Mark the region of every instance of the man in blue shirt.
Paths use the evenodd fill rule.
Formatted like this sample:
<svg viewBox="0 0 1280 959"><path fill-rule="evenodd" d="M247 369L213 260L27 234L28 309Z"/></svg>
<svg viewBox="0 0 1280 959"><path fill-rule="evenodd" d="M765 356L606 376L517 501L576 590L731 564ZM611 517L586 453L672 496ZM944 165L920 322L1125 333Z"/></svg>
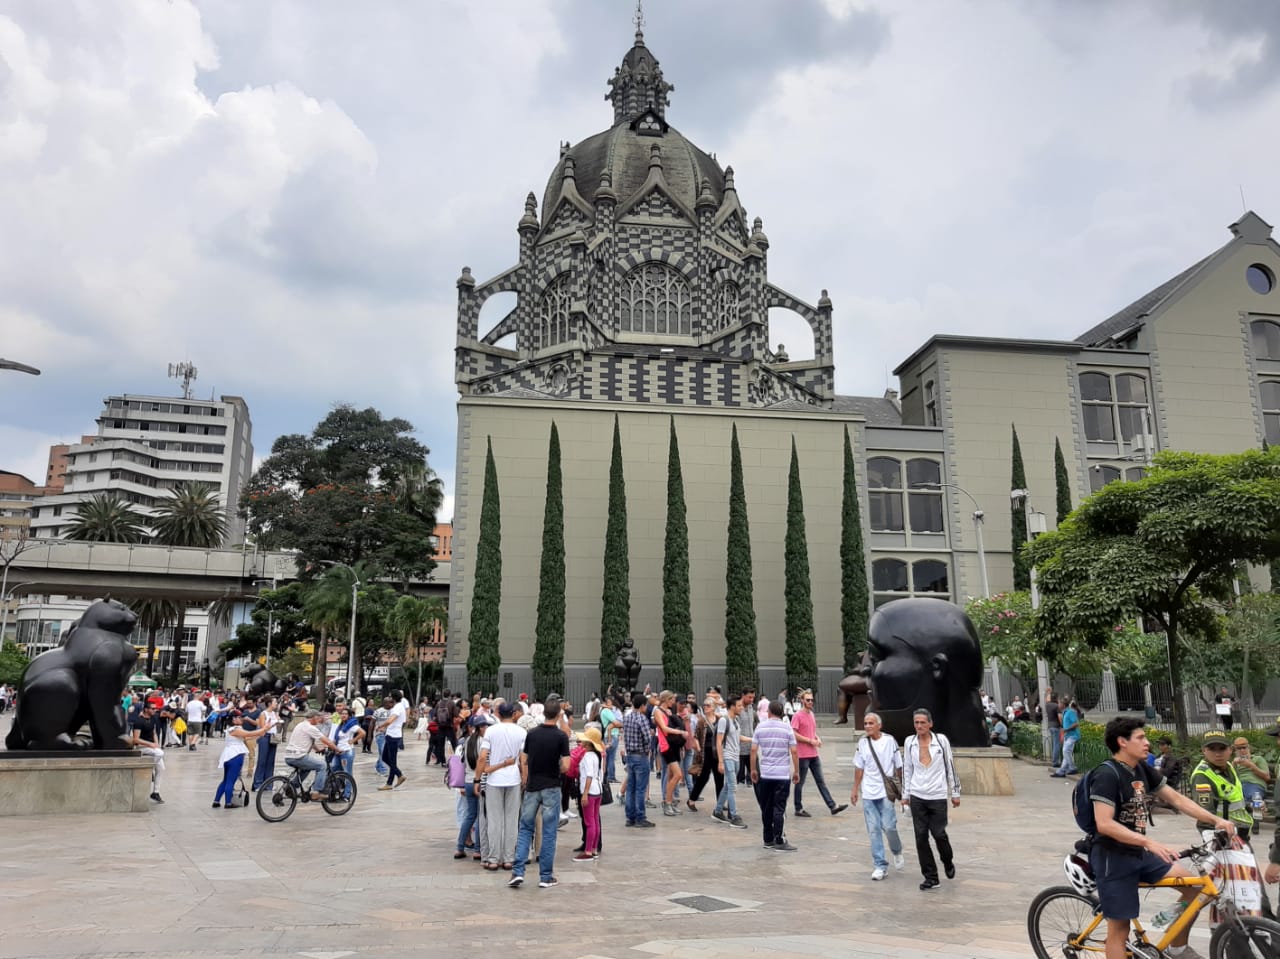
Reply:
<svg viewBox="0 0 1280 959"><path fill-rule="evenodd" d="M1063 735L1063 758L1061 767L1050 775L1055 778L1061 778L1078 772L1074 762L1074 749L1080 738L1080 717L1078 709L1074 701L1069 701L1065 695L1058 700L1062 710L1061 714Z"/></svg>

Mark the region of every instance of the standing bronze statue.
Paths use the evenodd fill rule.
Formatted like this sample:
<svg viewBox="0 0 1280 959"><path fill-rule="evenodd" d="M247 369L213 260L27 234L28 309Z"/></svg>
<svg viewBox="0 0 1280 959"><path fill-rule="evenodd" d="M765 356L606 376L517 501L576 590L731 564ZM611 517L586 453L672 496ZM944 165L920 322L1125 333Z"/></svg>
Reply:
<svg viewBox="0 0 1280 959"><path fill-rule="evenodd" d="M27 666L18 685L19 696L13 724L5 743L9 750L59 750L83 748L125 749L129 741L121 695L137 663L137 650L127 641L137 621L134 613L117 601L99 600L93 603L67 633L62 644L35 657ZM75 737L86 721L90 729L93 743Z"/></svg>
<svg viewBox="0 0 1280 959"><path fill-rule="evenodd" d="M925 598L911 598L888 602L873 614L869 627L870 682L872 707L882 720L883 729L901 742L914 732L912 717L914 709L925 708L932 714L935 729L946 734L954 746L990 746L981 705L980 687L983 676L983 662L980 644L974 626L962 609L947 601Z"/></svg>
<svg viewBox="0 0 1280 959"><path fill-rule="evenodd" d="M871 700L869 675L871 666L869 654L865 651L861 654L859 664L855 671L841 680L838 685L840 696L838 706L839 716L835 724L845 724L849 722L848 713L852 707L854 714L854 726L860 729Z"/></svg>

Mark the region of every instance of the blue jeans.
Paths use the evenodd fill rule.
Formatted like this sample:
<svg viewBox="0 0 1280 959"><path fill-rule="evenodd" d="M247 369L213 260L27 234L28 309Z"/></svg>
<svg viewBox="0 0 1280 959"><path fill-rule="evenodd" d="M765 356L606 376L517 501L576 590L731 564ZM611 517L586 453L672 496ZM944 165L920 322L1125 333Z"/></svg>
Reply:
<svg viewBox="0 0 1280 959"><path fill-rule="evenodd" d="M350 752L337 754L333 758L331 762L333 770L341 770L349 775L353 775L354 761L354 749Z"/></svg>
<svg viewBox="0 0 1280 959"><path fill-rule="evenodd" d="M266 780L274 776L277 745L269 742L269 737L263 737L258 740L256 765L254 773L252 789L256 792Z"/></svg>
<svg viewBox="0 0 1280 959"><path fill-rule="evenodd" d="M541 882L552 879L560 814L561 790L559 785L551 788L526 792L521 806L520 823L512 874L522 877L532 844L538 812L541 808L542 828L541 847L538 862Z"/></svg>
<svg viewBox="0 0 1280 959"><path fill-rule="evenodd" d="M460 853L465 852L465 846L478 817L479 811L479 798L475 793L473 785L469 782L466 789L462 793L461 798L463 805L462 816L455 850Z"/></svg>
<svg viewBox="0 0 1280 959"><path fill-rule="evenodd" d="M811 773L815 783L824 801L829 809L835 810L836 804L826 785L819 757L798 759L799 771L799 781L796 785L794 792L794 808L798 812L803 808L802 799L802 792L807 776Z"/></svg>
<svg viewBox="0 0 1280 959"><path fill-rule="evenodd" d="M242 754L233 757L224 764L223 771L223 778L215 794L214 803L219 802L225 795L225 803L230 808L234 802L234 788L239 776L246 756Z"/></svg>
<svg viewBox="0 0 1280 959"><path fill-rule="evenodd" d="M1074 761L1074 751L1077 741L1069 737L1063 741L1063 752L1062 763L1058 771L1061 774L1072 773L1077 771Z"/></svg>
<svg viewBox="0 0 1280 959"><path fill-rule="evenodd" d="M616 780L616 769L615 762L618 745L618 740L615 738L610 740L606 750L606 780L611 781Z"/></svg>
<svg viewBox="0 0 1280 959"><path fill-rule="evenodd" d="M694 778L689 772L693 761L694 755L692 750L688 749L684 753L681 761L682 777L686 790L691 794L694 787Z"/></svg>
<svg viewBox="0 0 1280 959"><path fill-rule="evenodd" d="M724 783L717 800L714 812L726 811L731 819L737 818L735 786L739 762L737 756L724 756Z"/></svg>
<svg viewBox="0 0 1280 959"><path fill-rule="evenodd" d="M1062 753L1061 726L1049 726L1049 732L1051 743L1051 766L1057 768L1061 763Z"/></svg>
<svg viewBox="0 0 1280 959"><path fill-rule="evenodd" d="M640 822L646 819L645 795L648 787L649 771L649 756L629 754L625 758L627 777L624 800L626 819L629 823Z"/></svg>
<svg viewBox="0 0 1280 959"><path fill-rule="evenodd" d="M878 869L888 869L883 837L888 836L890 851L896 856L902 852L902 844L897 831L897 817L894 803L887 798L863 799L863 815L870 841L874 866Z"/></svg>
<svg viewBox="0 0 1280 959"><path fill-rule="evenodd" d="M375 741L376 755L375 770L378 775L385 775L388 773L388 768L383 761L382 756L386 737L385 732L377 732L374 737Z"/></svg>
<svg viewBox="0 0 1280 959"><path fill-rule="evenodd" d="M319 755L311 754L303 757L287 758L285 764L298 770L304 779L306 771L314 771L316 775L311 788L316 792L322 792L327 782L328 771L324 761Z"/></svg>

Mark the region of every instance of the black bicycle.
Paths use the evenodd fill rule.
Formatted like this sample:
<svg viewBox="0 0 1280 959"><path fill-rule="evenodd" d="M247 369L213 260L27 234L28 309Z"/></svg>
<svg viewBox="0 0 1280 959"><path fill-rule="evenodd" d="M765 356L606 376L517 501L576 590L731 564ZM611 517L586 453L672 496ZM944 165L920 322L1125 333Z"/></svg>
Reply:
<svg viewBox="0 0 1280 959"><path fill-rule="evenodd" d="M257 792L256 805L259 815L268 822L281 822L288 818L300 803L311 802L311 789L305 785L305 771L292 767L292 773L287 776L276 776L266 780ZM357 787L354 778L342 770L329 771L320 804L329 815L338 816L346 814L353 807L357 793Z"/></svg>

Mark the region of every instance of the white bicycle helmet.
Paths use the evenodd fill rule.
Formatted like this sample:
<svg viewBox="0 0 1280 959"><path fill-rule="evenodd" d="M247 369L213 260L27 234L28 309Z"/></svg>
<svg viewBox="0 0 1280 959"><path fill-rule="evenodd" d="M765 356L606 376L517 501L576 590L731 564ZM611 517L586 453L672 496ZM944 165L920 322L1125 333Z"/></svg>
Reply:
<svg viewBox="0 0 1280 959"><path fill-rule="evenodd" d="M1072 853L1064 859L1063 868L1074 890L1083 896L1094 897L1097 891L1097 887L1089 861L1078 853Z"/></svg>

